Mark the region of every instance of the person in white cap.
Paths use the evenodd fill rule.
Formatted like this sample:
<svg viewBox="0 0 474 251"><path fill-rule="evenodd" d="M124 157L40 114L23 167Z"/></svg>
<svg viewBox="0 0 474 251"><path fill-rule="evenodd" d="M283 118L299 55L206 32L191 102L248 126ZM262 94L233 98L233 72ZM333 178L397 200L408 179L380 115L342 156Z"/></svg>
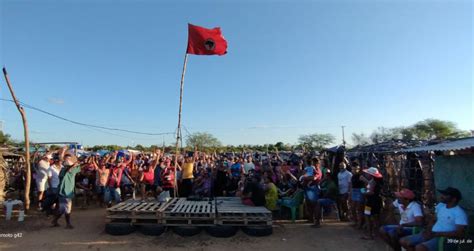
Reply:
<svg viewBox="0 0 474 251"><path fill-rule="evenodd" d="M50 168L50 161L52 157L51 153L46 153L37 164L36 177L36 186L38 193L38 210L42 210L42 206L41 206L44 196L44 192L45 192L48 179L48 172Z"/></svg>

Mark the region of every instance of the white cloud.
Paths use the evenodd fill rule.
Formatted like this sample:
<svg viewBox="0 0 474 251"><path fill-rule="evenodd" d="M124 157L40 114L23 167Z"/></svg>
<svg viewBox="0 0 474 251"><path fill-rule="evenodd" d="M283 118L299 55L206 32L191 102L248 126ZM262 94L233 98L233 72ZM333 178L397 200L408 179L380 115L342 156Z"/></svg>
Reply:
<svg viewBox="0 0 474 251"><path fill-rule="evenodd" d="M48 101L50 103L60 105L62 105L66 102L63 99L59 98L49 98Z"/></svg>

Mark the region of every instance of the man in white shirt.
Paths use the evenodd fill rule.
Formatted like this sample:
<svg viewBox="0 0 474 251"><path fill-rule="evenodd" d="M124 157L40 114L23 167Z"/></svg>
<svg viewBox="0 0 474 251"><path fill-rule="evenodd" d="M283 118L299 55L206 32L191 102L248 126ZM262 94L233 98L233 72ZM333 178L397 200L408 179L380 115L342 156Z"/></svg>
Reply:
<svg viewBox="0 0 474 251"><path fill-rule="evenodd" d="M444 190L437 190L441 193L440 202L436 207L436 221L434 225L430 224L427 227L422 233L405 237L400 240L400 245L408 250L410 250L424 251L422 250L436 251L438 248L438 244L439 238L444 237L451 240L464 238L465 229L468 224L467 216L463 209L458 204L462 197L461 192L455 188L449 187ZM456 244L452 241L447 241L447 243Z"/></svg>
<svg viewBox="0 0 474 251"><path fill-rule="evenodd" d="M38 210L42 210L41 204L43 200L47 182L48 178L48 171L50 167L50 161L52 157L52 155L48 153L41 158L37 165L36 176L36 183L38 194L38 203L39 201Z"/></svg>
<svg viewBox="0 0 474 251"><path fill-rule="evenodd" d="M339 195L338 199L339 203L340 214L340 218L343 222L348 220L348 208L349 188L351 187L351 183L352 173L346 170L346 164L342 162L338 165L340 170L337 176L338 177Z"/></svg>
<svg viewBox="0 0 474 251"><path fill-rule="evenodd" d="M48 189L42 204L43 208L47 215L51 214L53 212L54 206L57 202L60 181L59 174L62 168L62 165L59 156L55 156L54 158L53 156L53 163L48 170L48 181L47 179L48 185Z"/></svg>
<svg viewBox="0 0 474 251"><path fill-rule="evenodd" d="M246 160L243 166L245 174L248 174L250 170L254 170L255 168L255 166L252 160L252 157L249 156Z"/></svg>
<svg viewBox="0 0 474 251"><path fill-rule="evenodd" d="M56 157L54 158L53 159L53 163L50 167L48 171L48 185L51 193L57 195L58 193L58 189L60 181L59 176L59 174L62 168L61 162L59 158L60 157Z"/></svg>
<svg viewBox="0 0 474 251"><path fill-rule="evenodd" d="M421 206L415 200L415 196L414 192L408 189L403 189L399 192L395 192L395 196L399 199L393 202L393 206L399 211L400 215L400 220L399 225L385 225L380 228L380 232L381 236L385 242L391 246L395 250L400 250L399 240L401 237L413 234L414 228L416 226L421 226L423 223L423 214Z"/></svg>

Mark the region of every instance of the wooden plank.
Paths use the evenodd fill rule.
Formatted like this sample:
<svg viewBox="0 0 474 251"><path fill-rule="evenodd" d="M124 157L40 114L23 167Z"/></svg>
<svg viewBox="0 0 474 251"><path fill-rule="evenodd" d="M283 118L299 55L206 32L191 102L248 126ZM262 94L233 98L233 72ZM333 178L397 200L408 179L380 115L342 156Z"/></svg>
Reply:
<svg viewBox="0 0 474 251"><path fill-rule="evenodd" d="M131 205L131 203L124 203L119 207L118 206L117 210L122 210L127 207Z"/></svg>
<svg viewBox="0 0 474 251"><path fill-rule="evenodd" d="M143 202L145 203L142 203L133 208L133 211L137 211L144 207L145 207L149 204L147 202Z"/></svg>
<svg viewBox="0 0 474 251"><path fill-rule="evenodd" d="M125 211L130 211L137 206L141 204L139 203L130 203L130 204L122 209L120 210Z"/></svg>
<svg viewBox="0 0 474 251"><path fill-rule="evenodd" d="M144 203L144 205L142 205L139 207L135 208L134 212L135 211L146 211L146 210L152 203L150 202L148 203Z"/></svg>
<svg viewBox="0 0 474 251"><path fill-rule="evenodd" d="M171 212L175 212L179 210L183 207L185 201L181 198L180 198L172 209Z"/></svg>
<svg viewBox="0 0 474 251"><path fill-rule="evenodd" d="M122 202L123 203L116 204L116 205L112 207L107 209L109 211L117 211L124 210L122 209L130 205L130 203L126 203Z"/></svg>
<svg viewBox="0 0 474 251"><path fill-rule="evenodd" d="M181 211L184 206L185 205L181 202L177 202L179 203L170 211L173 213L177 213L181 212Z"/></svg>
<svg viewBox="0 0 474 251"><path fill-rule="evenodd" d="M178 213L186 213L189 208L190 204L190 202L184 202L186 203L182 203L182 207L176 212Z"/></svg>
<svg viewBox="0 0 474 251"><path fill-rule="evenodd" d="M151 203L150 203L145 207L140 210L142 211L152 211L149 209L160 202L153 202Z"/></svg>
<svg viewBox="0 0 474 251"><path fill-rule="evenodd" d="M177 198L173 198L173 199L159 207L158 211L162 213L167 210L171 207L176 204L179 199Z"/></svg>
<svg viewBox="0 0 474 251"><path fill-rule="evenodd" d="M149 210L154 211L160 211L158 209L161 205L162 207L162 203L156 203L155 205L151 206Z"/></svg>
<svg viewBox="0 0 474 251"><path fill-rule="evenodd" d="M118 204L117 204L113 206L112 207L107 209L108 210L114 210L125 205L125 203L120 203Z"/></svg>
<svg viewBox="0 0 474 251"><path fill-rule="evenodd" d="M158 202L153 202L146 205L146 206L140 209L140 211L152 211L149 209L157 203Z"/></svg>
<svg viewBox="0 0 474 251"><path fill-rule="evenodd" d="M198 214L199 213L202 214L206 214L207 212L207 206L206 204L202 205L204 204L199 204L196 210Z"/></svg>
<svg viewBox="0 0 474 251"><path fill-rule="evenodd" d="M186 213L190 214L195 212L194 210L198 203L196 201L192 201L188 206L188 208L186 212Z"/></svg>

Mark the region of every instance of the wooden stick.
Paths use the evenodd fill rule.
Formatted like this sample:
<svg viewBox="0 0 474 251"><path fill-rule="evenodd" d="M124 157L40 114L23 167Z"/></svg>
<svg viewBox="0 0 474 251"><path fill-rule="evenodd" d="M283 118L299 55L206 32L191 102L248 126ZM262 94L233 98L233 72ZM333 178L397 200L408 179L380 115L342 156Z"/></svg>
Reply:
<svg viewBox="0 0 474 251"><path fill-rule="evenodd" d="M184 84L184 80L186 69L188 54L186 53L185 55L183 68L181 80L180 89L179 111L178 116L178 125L177 132L176 147L175 162L176 167L177 165L179 154L179 142L181 138L181 126L182 106L183 92ZM177 197L177 188L176 168L175 171L175 190L174 188L175 197Z"/></svg>
<svg viewBox="0 0 474 251"><path fill-rule="evenodd" d="M25 201L25 210L29 210L30 204L29 194L30 190L31 182L30 157L30 150L29 137L27 121L26 116L24 109L20 105L16 97L12 87L5 67L3 67L3 73L9 89L16 106L21 115L24 129L25 148L26 168L26 180L24 197Z"/></svg>

